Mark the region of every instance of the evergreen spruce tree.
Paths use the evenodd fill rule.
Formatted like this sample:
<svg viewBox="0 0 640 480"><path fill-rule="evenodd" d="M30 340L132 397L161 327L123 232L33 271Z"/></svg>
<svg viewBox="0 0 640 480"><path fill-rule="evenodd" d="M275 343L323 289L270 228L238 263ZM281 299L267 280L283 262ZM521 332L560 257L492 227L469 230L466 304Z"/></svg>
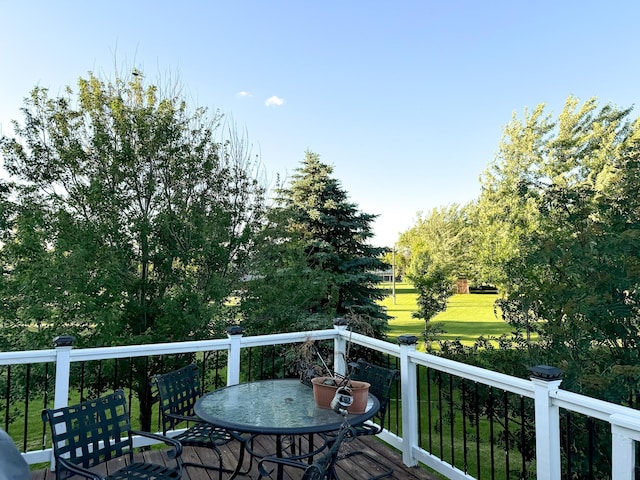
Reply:
<svg viewBox="0 0 640 480"><path fill-rule="evenodd" d="M384 269L387 265L379 259L386 249L373 246L366 242L373 236L372 223L376 216L358 211L357 205L349 201L347 193L336 179L332 178L333 168L320 162L319 154L307 151L301 166L294 172L288 189L281 189L279 197L279 208L287 220L287 231L295 238L302 242L307 265L312 269L329 275L325 295L311 307L311 312L328 316L350 316L366 322L370 328L368 333L382 338L386 330L388 317L383 308L375 302L384 297L384 292L376 286L381 280L374 272Z"/></svg>

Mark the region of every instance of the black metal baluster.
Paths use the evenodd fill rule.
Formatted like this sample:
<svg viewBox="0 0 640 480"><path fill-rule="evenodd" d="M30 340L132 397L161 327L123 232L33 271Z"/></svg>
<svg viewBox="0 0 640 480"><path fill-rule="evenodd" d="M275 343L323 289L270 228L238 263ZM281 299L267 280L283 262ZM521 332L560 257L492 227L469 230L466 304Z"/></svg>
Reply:
<svg viewBox="0 0 640 480"><path fill-rule="evenodd" d="M461 379L460 388L461 388L462 422L463 456L463 469L464 473L468 473L468 466L467 443L467 425L466 414L467 410L465 389L465 379Z"/></svg>
<svg viewBox="0 0 640 480"><path fill-rule="evenodd" d="M454 410L453 406L454 402L453 391L453 376L449 374L449 405L450 427L450 443L451 465L455 466L455 445L454 438L455 440L454 425Z"/></svg>
<svg viewBox="0 0 640 480"><path fill-rule="evenodd" d="M264 346L261 346L260 349L259 369L259 372L258 379L262 379L263 378L264 366Z"/></svg>
<svg viewBox="0 0 640 480"><path fill-rule="evenodd" d="M113 389L114 391L118 389L119 371L118 367L119 365L119 359L117 358L115 359L114 360L114 372Z"/></svg>
<svg viewBox="0 0 640 480"><path fill-rule="evenodd" d="M423 440L422 431L422 411L421 390L422 392L421 384L420 373L422 369L420 366L416 365L416 372L417 394L418 398L417 399L417 412L419 424L418 431L419 431L418 440L418 445L420 448L424 448L422 438ZM398 408L396 408L396 416L397 414Z"/></svg>
<svg viewBox="0 0 640 480"><path fill-rule="evenodd" d="M45 363L45 372L44 387L43 404L43 408L48 408L49 398L48 400L50 374L49 373L49 363ZM47 427L45 422L42 422L41 448L43 451L46 447L46 439Z"/></svg>
<svg viewBox="0 0 640 480"><path fill-rule="evenodd" d="M495 453L494 420L494 411L495 405L494 400L493 387L489 387L489 416L490 454L490 465L491 479L495 479Z"/></svg>
<svg viewBox="0 0 640 480"><path fill-rule="evenodd" d="M595 424L592 418L588 416L587 420L588 426L588 455L589 475L589 479L592 480L594 479L594 462L595 446L596 442L594 441L595 435Z"/></svg>
<svg viewBox="0 0 640 480"><path fill-rule="evenodd" d="M525 398L522 396L520 396L520 412L521 434L521 440L520 438L521 446L521 478L527 478L526 465L526 450L525 452L526 444L525 416Z"/></svg>
<svg viewBox="0 0 640 480"><path fill-rule="evenodd" d="M30 391L31 375L31 364L27 364L26 367L25 390L24 416L23 433L23 451L27 452L27 434L28 430L29 408Z"/></svg>
<svg viewBox="0 0 640 480"><path fill-rule="evenodd" d="M475 403L475 415L476 437L476 459L477 471L476 476L478 480L482 479L481 478L481 469L482 461L481 463L480 438L480 422L479 415L480 417L479 404L480 403L479 396L479 384L476 382L474 382L475 387L474 397L475 395L474 405Z"/></svg>
<svg viewBox="0 0 640 480"><path fill-rule="evenodd" d="M571 479L572 475L572 449L571 445L572 433L572 415L570 411L566 411L566 435L565 439L566 445L565 449L566 453L567 462L567 480Z"/></svg>
<svg viewBox="0 0 640 480"><path fill-rule="evenodd" d="M129 359L130 366L129 371L129 396L128 401L129 407L130 409L133 401L133 370L134 370L133 366L134 360L132 356ZM147 373L147 378L149 378L149 369L150 371L149 362L149 357L145 357L145 370ZM163 365L163 358L161 358L161 372Z"/></svg>
<svg viewBox="0 0 640 480"><path fill-rule="evenodd" d="M438 398L439 420L439 434L440 458L443 458L444 453L443 452L443 432L444 428L443 413L443 408L442 403L443 405L442 394L442 376L441 372L438 372Z"/></svg>
<svg viewBox="0 0 640 480"><path fill-rule="evenodd" d="M128 376L128 382L130 390L133 390L134 380L134 358L129 356L127 368Z"/></svg>
<svg viewBox="0 0 640 480"><path fill-rule="evenodd" d="M80 402L83 402L85 399L84 391L85 381L85 374L86 370L85 368L86 362L82 361L84 362L81 362L81 371L80 392Z"/></svg>
<svg viewBox="0 0 640 480"><path fill-rule="evenodd" d="M432 453L433 451L433 438L432 431L433 433L432 422L431 391L431 370L428 366L426 370L427 382L427 393L428 401L427 405L428 411L428 422L429 432L428 430L429 438L429 452Z"/></svg>
<svg viewBox="0 0 640 480"><path fill-rule="evenodd" d="M209 367L208 367L210 352L203 352L201 366L202 364L202 368L201 377L202 381L201 388L202 392L206 392L207 390L205 389L207 373Z"/></svg>
<svg viewBox="0 0 640 480"><path fill-rule="evenodd" d="M396 404L395 413L395 418L396 422L394 432L396 435L400 436L401 414L400 401L401 391L400 380L400 376L396 377L395 388L395 393L396 391L395 400L395 406ZM395 358L395 369L400 370L399 359ZM421 393L418 387L418 400L420 401L421 397ZM417 364L414 368L418 370ZM417 418L422 419L421 415ZM420 385L418 382L418 386ZM420 406L420 402L418 405Z"/></svg>
<svg viewBox="0 0 640 480"><path fill-rule="evenodd" d="M102 394L103 390L103 384L102 371L103 363L102 359L98 361L98 366L97 387L97 392L96 396L100 396Z"/></svg>
<svg viewBox="0 0 640 480"><path fill-rule="evenodd" d="M11 365L7 365L7 374L6 395L5 416L4 425L5 432L9 430L10 397L11 385Z"/></svg>
<svg viewBox="0 0 640 480"><path fill-rule="evenodd" d="M219 381L220 363L220 351L215 351L214 355L215 361L215 368L214 385L214 389L217 389L219 385Z"/></svg>
<svg viewBox="0 0 640 480"><path fill-rule="evenodd" d="M163 427L162 420L162 413L159 407L155 416L158 427L158 431L162 431ZM165 356L161 355L158 361L158 368L160 369L157 371L161 374L165 373L164 364L164 357ZM154 392L155 388L154 386L151 391L155 393L155 397L153 401L159 401L159 396L157 392L158 391Z"/></svg>
<svg viewBox="0 0 640 480"><path fill-rule="evenodd" d="M249 347L251 348L248 348L248 381L252 380L253 360L253 347Z"/></svg>
<svg viewBox="0 0 640 480"><path fill-rule="evenodd" d="M509 417L509 402L508 393L505 389L503 392L504 414L504 426L505 448L505 465L506 479L510 478L509 471L510 473L510 444Z"/></svg>

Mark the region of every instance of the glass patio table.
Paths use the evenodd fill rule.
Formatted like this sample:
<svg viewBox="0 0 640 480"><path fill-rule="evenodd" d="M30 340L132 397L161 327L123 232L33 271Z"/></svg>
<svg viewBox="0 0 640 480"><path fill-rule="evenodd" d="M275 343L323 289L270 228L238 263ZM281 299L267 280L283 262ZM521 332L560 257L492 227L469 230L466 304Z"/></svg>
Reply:
<svg viewBox="0 0 640 480"><path fill-rule="evenodd" d="M258 435L276 435L276 456L283 456L283 436L310 435L309 453L298 454L296 458L315 455L320 449L313 449L313 434L323 434L339 430L345 420L353 426L361 424L373 417L381 407L375 395L369 394L367 405L364 413L343 416L331 410L318 407L315 402L312 388L302 383L297 379L277 379L275 380L263 380L223 387L202 396L194 406L195 413L201 420L226 429L233 434L244 446L239 457L239 462L232 477L239 473L243 462L243 453L245 448L252 457L264 456L252 450L249 440ZM244 436L238 434L250 434Z"/></svg>

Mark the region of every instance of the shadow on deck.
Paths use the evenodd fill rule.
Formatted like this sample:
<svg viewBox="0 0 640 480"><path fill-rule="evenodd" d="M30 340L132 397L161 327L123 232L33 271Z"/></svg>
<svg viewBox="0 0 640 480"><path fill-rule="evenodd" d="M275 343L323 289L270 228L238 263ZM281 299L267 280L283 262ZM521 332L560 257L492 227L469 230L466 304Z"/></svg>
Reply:
<svg viewBox="0 0 640 480"><path fill-rule="evenodd" d="M391 478L398 480L436 480L440 478L419 467L406 467L402 462L401 454L380 441L370 437L364 437L343 445L342 451L346 452L353 449L365 451L386 463L393 466L394 472ZM362 480L377 474L375 465L369 462L362 456L356 456L349 459L340 461L338 465L338 474L341 480ZM228 478L229 474L223 474L221 479L218 472L192 467L185 467L183 476L183 480L224 480ZM205 463L215 463L215 456L208 450L188 447L184 447L183 458L184 462ZM239 442L232 442L221 449L225 466L233 468L237 463L239 451ZM137 455L143 455L146 461L157 463L173 462L160 450L152 450ZM32 480L55 480L55 473L48 470L33 471ZM286 469L283 480L301 479L302 470L294 469ZM265 449L275 450L273 437L263 436L259 438ZM237 477L241 480L249 478L259 479L255 460L248 475ZM245 455L245 466L249 465L248 455ZM272 479L276 477L274 472Z"/></svg>

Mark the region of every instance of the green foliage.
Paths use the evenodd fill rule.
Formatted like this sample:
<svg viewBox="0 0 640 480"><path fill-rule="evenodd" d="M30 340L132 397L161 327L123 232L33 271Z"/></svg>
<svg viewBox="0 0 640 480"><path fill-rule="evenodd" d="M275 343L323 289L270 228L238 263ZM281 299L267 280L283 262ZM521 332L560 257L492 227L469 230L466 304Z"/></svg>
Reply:
<svg viewBox="0 0 640 480"><path fill-rule="evenodd" d="M418 291L418 311L414 313L414 317L426 319L424 336L428 346L443 332L441 326L429 323L431 319L446 308L448 298L453 294L453 285L457 277L469 277L472 263L468 257L466 246L469 241L470 229L468 209L454 205L448 208L434 209L426 216L419 215L416 225L401 235L399 242L400 250L405 252L402 262L408 279L412 281Z"/></svg>
<svg viewBox="0 0 640 480"><path fill-rule="evenodd" d="M621 109L608 105L600 108L594 98L580 105L576 98L570 96L556 121L546 114L542 105L524 115L524 119L515 118L505 127L496 159L482 175L482 193L479 199L466 207L467 228L472 232L466 244L467 277L476 283L498 284L502 296L496 303L496 310L515 330L511 336L480 338L473 347L456 340L441 342L442 355L509 374L522 375L529 366L544 364L557 366L564 370L564 388L625 405L637 406L640 332L639 325L640 222L638 192L640 188L640 121L629 119L631 109ZM403 235L404 259L409 259L411 273L425 285L420 306L426 316L441 307L440 280L449 265L442 251L455 220L441 215L446 220L437 222L438 214L432 214ZM588 447L574 442L571 448L582 453Z"/></svg>
<svg viewBox="0 0 640 480"><path fill-rule="evenodd" d="M324 270L313 268L308 265L304 244L287 230L287 218L280 209L271 209L268 214L268 218L256 242L253 261L254 274L247 279L242 295L241 307L243 315L242 324L248 334L274 333L312 329L315 325L319 328L328 328L332 324L329 315L313 314L314 308L323 301L329 289L330 273Z"/></svg>
<svg viewBox="0 0 640 480"><path fill-rule="evenodd" d="M15 138L3 137L0 144L6 169L16 182L2 185L0 200L6 208L0 217L0 252L3 274L0 285L0 318L9 350L49 347L55 335L74 334L80 347L175 341L222 336L226 325L237 320L230 300L249 270L250 252L264 214L263 188L253 176L253 164L241 138L214 139L220 116L209 117L205 109L190 111L182 98L171 92L164 94L155 85L143 86L141 76L105 82L90 74L88 78L79 80L77 94L68 88L62 96L50 97L46 89L36 87L25 101L23 123L14 122ZM141 367L138 385L144 415L150 412L147 372Z"/></svg>
<svg viewBox="0 0 640 480"><path fill-rule="evenodd" d="M80 79L76 95L69 88L64 96L50 98L46 89L35 88L24 104L24 124L15 123L16 138L2 138L2 149L7 171L20 182L13 183L11 212L3 217L2 258L6 274L0 286L5 299L0 316L5 321L37 328L43 338L29 346L48 345L55 335L72 333L81 338L81 345L104 345L127 342L140 343L207 337L221 333L222 325L211 324L211 318L233 319L225 302L248 269L249 251L264 210L261 187L251 175L252 165L237 138L216 142L213 137L220 117L209 118L202 108L189 113L185 102L177 96L161 96L156 86L143 87L140 76L105 83L91 74L88 79Z"/></svg>
<svg viewBox="0 0 640 480"><path fill-rule="evenodd" d="M371 224L376 216L358 211L336 179L331 176L333 168L320 162L318 154L307 152L305 159L292 177L288 188L279 188L277 204L271 213L271 223L261 242L262 268L249 290L262 292L257 298L281 296L281 300L272 306L262 302L262 311L254 309L252 323L266 327L277 321L277 331L326 326L337 316L366 317L376 335L381 336L385 332L387 317L383 309L375 302L385 296L377 286L379 279L373 272L386 266L380 259L384 249L371 246L367 241L373 236ZM274 320L281 313L283 307L291 309L285 319L293 319L293 323L284 324L283 320ZM296 321L292 318L305 311Z"/></svg>
<svg viewBox="0 0 640 480"><path fill-rule="evenodd" d="M560 367L564 371L563 388L624 405L636 406L640 385L636 377L640 367L639 346L638 274L640 270L640 233L638 193L640 186L640 123L628 119L630 111L607 106L599 108L593 98L580 107L576 99L570 97L556 122L545 116L541 105L522 122L515 119L506 128L496 162L486 171L476 222L478 235L473 247L485 278L495 279L505 296L497 302L497 309L517 331L513 336L500 338L497 349L482 340L472 347L465 347L456 341L442 344L443 355L513 375L522 375L528 366L544 364ZM574 457L585 457L587 448L599 452L595 467L609 464L609 442L604 435L595 438L603 445L590 446L575 438L570 439ZM603 429L598 425L589 427L584 419L573 419L573 428ZM606 474L597 470L595 476Z"/></svg>
<svg viewBox="0 0 640 480"><path fill-rule="evenodd" d="M590 383L587 379L611 371L611 367L638 365L638 286L640 225L637 214L638 168L638 126L627 121L628 111L606 106L599 110L593 99L578 109L576 100L570 98L555 127L547 137L538 139L537 159L533 158L527 174L521 173L517 181L521 202L530 206L529 213L534 219L526 223L527 236L512 230L512 238L516 241L518 255L504 260L502 267L509 282L506 298L501 302L501 307L509 323L526 332L539 332L548 362L566 370L565 387L600 397L624 401L632 392L613 389L609 382ZM504 158L504 164L509 165L523 156L520 151L517 156Z"/></svg>

